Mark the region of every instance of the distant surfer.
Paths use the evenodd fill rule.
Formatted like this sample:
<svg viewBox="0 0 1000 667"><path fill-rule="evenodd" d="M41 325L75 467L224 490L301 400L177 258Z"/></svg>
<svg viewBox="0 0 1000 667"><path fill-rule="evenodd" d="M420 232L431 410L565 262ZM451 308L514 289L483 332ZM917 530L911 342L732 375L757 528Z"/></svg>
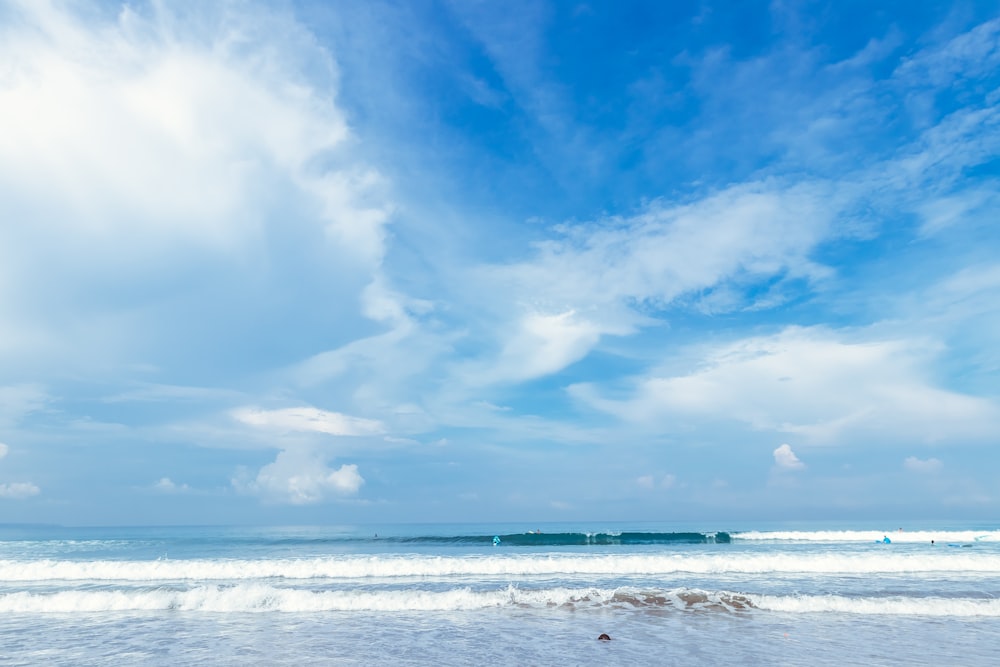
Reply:
<svg viewBox="0 0 1000 667"><path fill-rule="evenodd" d="M598 638L599 641L610 641L611 637L607 634L606 633L602 633Z"/></svg>
<svg viewBox="0 0 1000 667"><path fill-rule="evenodd" d="M499 536L494 536L493 539L493 546L495 547L500 545L501 541Z"/></svg>
<svg viewBox="0 0 1000 667"><path fill-rule="evenodd" d="M882 543L886 544L890 544L891 542L891 541L887 536L883 536Z"/></svg>

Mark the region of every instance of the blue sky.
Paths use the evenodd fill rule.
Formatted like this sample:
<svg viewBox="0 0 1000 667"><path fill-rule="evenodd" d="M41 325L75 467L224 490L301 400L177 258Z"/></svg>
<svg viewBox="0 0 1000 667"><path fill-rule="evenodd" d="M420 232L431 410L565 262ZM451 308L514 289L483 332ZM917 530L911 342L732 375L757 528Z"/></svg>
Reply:
<svg viewBox="0 0 1000 667"><path fill-rule="evenodd" d="M994 2L410 2L134 3L9 0L0 5L0 420L0 521L76 524L290 523L444 521L897 519L994 518L1000 510L1000 226L1000 7Z"/></svg>

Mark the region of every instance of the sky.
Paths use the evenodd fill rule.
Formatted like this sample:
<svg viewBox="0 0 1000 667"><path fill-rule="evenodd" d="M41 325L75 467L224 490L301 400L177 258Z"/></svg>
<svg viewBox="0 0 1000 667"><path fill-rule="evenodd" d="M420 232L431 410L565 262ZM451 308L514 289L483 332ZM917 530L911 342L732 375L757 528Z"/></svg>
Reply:
<svg viewBox="0 0 1000 667"><path fill-rule="evenodd" d="M544 521L696 521L724 530L726 521L996 519L1000 499L1000 2L629 2L414 0L245 2L0 0L0 522L105 525Z"/></svg>

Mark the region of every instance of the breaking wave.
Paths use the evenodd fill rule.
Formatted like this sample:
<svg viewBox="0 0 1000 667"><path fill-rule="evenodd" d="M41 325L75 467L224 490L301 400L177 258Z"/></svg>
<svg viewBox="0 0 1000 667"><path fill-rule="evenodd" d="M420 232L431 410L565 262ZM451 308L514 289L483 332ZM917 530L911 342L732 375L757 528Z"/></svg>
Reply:
<svg viewBox="0 0 1000 667"><path fill-rule="evenodd" d="M492 545L495 538L499 538L499 546L560 547L564 546L649 545L694 544L729 543L731 539L728 532L627 532L563 532L553 533L531 532L490 535L423 536L379 538L384 542L404 544L457 545Z"/></svg>
<svg viewBox="0 0 1000 667"><path fill-rule="evenodd" d="M478 576L668 575L677 573L718 574L806 573L810 574L943 573L1000 574L1000 559L993 553L971 549L928 549L928 553L904 553L874 548L870 553L849 552L749 554L745 553L649 554L598 555L528 554L468 556L464 557L397 555L349 555L307 558L269 559L212 559L129 561L0 560L0 581L13 582L86 581L130 581L141 582L197 580L206 581L268 579L341 579Z"/></svg>
<svg viewBox="0 0 1000 667"><path fill-rule="evenodd" d="M182 591L162 587L142 590L75 590L44 593L22 591L0 595L0 613L40 613L167 612L251 613L270 612L310 613L315 612L394 612L469 611L502 608L556 608L574 611L607 608L639 611L744 613L756 610L795 613L839 612L848 614L953 617L1000 617L1000 599L988 598L849 597L832 595L802 595L772 596L723 591L715 592L684 588L667 590L558 588L526 591L513 586L497 590L479 591L466 587L442 591L401 590L383 591L348 591L287 589L259 583L244 583L235 585L199 585Z"/></svg>
<svg viewBox="0 0 1000 667"><path fill-rule="evenodd" d="M983 542L1000 542L1000 531L979 531L969 530L933 531L929 530L907 531L866 531L844 530L842 531L757 531L733 532L729 534L733 541L782 541L812 543L850 543L881 542L886 536L894 543L923 543L928 544L932 541L943 546L972 545Z"/></svg>

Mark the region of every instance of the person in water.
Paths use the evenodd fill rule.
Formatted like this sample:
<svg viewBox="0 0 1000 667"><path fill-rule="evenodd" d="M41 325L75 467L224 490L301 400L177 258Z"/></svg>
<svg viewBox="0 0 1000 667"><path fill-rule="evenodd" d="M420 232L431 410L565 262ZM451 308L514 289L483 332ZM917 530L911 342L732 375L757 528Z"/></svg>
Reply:
<svg viewBox="0 0 1000 667"><path fill-rule="evenodd" d="M602 633L598 638L599 641L610 641L611 639L609 635L605 633Z"/></svg>

